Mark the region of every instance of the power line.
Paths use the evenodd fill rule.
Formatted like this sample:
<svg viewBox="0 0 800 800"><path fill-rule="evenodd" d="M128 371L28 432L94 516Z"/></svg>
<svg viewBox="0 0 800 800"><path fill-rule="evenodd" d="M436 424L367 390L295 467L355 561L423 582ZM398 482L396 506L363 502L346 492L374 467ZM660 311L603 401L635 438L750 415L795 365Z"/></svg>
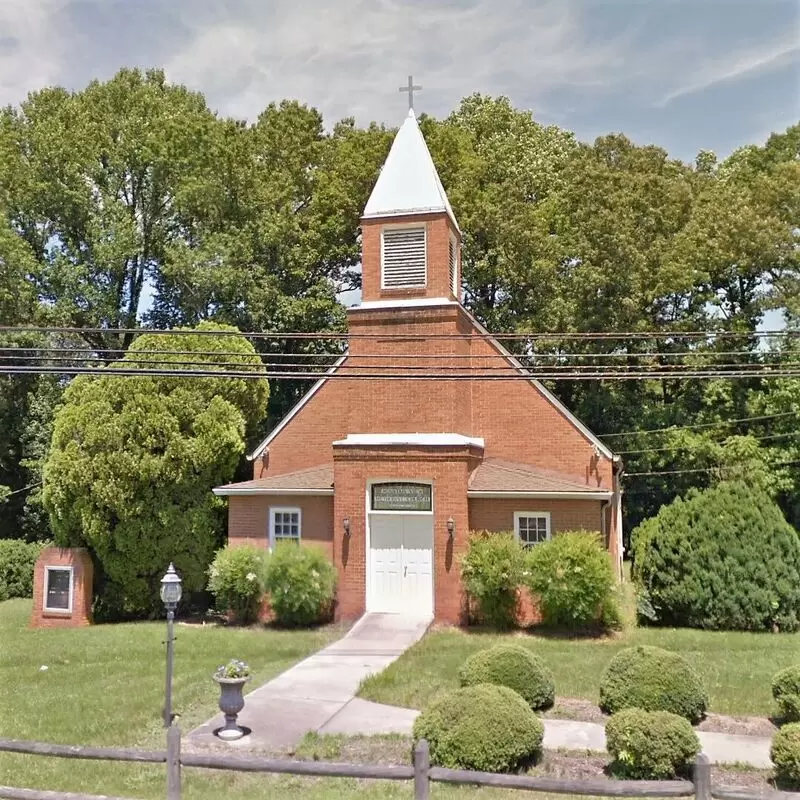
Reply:
<svg viewBox="0 0 800 800"><path fill-rule="evenodd" d="M618 455L627 455L674 451L678 449L687 449L685 445L675 446L625 451L616 451ZM791 437L800 435L800 431L794 431L785 433L768 435L757 437L751 437L757 441L764 441ZM699 443L688 449L694 449L702 446L707 443Z"/></svg>
<svg viewBox="0 0 800 800"><path fill-rule="evenodd" d="M314 332L253 332L222 330L136 328L30 326L0 326L0 333L15 334L20 333L102 335L149 335L206 336L222 337L235 336L251 339L306 339L317 340L344 339L422 340L441 339L480 340L515 340L519 341L548 340L588 341L601 340L696 339L720 339L733 338L752 339L800 337L800 331L783 329L777 330L738 332L728 331L695 331L590 332L472 333L465 334L455 333L390 333Z"/></svg>
<svg viewBox="0 0 800 800"><path fill-rule="evenodd" d="M636 472L632 473L624 472L622 478L631 477L658 476L665 475L670 475L714 472L725 469L726 465L719 465L714 467L687 469L660 471L654 471ZM768 466L775 467L780 467L800 464L800 460L793 460L791 461L779 462Z"/></svg>
<svg viewBox="0 0 800 800"><path fill-rule="evenodd" d="M627 436L641 434L649 434L691 429L699 429L730 425L746 422L759 421L790 416L797 416L800 411L793 411L775 414L747 417L737 419L692 425L674 426L652 429L604 434L599 436L601 439L614 437Z"/></svg>
<svg viewBox="0 0 800 800"><path fill-rule="evenodd" d="M747 370L739 368L725 371L703 369L679 372L647 371L628 372L608 371L580 372L561 372L550 370L523 371L510 367L507 374L488 374L484 371L460 373L436 372L423 373L373 372L352 372L346 367L337 370L294 372L281 371L266 369L265 365L253 365L252 371L242 371L243 365L237 364L238 370L186 369L163 370L140 368L128 368L117 366L127 362L119 361L107 368L102 367L23 365L0 364L0 374L44 374L73 375L90 374L114 377L131 376L143 377L148 376L192 378L216 377L288 380L316 380L322 378L352 380L368 379L377 380L422 380L426 381L459 380L554 380L625 380L688 379L724 379L789 378L800 377L800 368Z"/></svg>

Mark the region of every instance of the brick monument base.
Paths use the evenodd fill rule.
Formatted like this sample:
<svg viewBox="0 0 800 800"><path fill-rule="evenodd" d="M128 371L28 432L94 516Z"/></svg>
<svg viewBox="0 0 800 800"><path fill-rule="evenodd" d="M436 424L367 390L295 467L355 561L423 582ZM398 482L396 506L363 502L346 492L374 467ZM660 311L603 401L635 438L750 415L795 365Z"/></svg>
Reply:
<svg viewBox="0 0 800 800"><path fill-rule="evenodd" d="M62 548L51 546L43 550L35 565L31 627L73 627L89 625L92 621L93 565L89 554L85 548Z"/></svg>

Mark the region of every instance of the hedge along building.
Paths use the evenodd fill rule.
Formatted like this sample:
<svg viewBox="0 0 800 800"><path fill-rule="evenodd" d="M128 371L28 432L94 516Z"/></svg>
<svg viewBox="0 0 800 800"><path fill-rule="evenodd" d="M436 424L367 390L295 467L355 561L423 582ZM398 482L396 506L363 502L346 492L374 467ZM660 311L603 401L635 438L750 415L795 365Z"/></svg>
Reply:
<svg viewBox="0 0 800 800"><path fill-rule="evenodd" d="M470 530L512 531L530 546L568 529L598 530L620 575L622 547L618 462L614 455L539 382L524 378L525 370L460 303L461 232L412 110L395 139L362 216L362 303L348 310L350 339L348 351L248 457L253 461L253 480L215 488L215 494L229 497L229 543L253 542L268 548L285 539L323 545L338 570L337 616L350 619L368 611L431 615L442 622L463 623L466 611L458 564ZM475 378L426 380L408 375L448 372ZM486 374L506 374L515 380L481 380ZM365 371L394 377L356 378Z"/></svg>

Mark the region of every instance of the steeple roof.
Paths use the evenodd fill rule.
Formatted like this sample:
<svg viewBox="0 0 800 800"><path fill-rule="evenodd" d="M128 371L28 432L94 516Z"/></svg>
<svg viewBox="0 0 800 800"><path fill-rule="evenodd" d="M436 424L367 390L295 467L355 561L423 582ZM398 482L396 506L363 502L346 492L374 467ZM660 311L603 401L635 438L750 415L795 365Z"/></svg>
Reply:
<svg viewBox="0 0 800 800"><path fill-rule="evenodd" d="M446 212L458 231L460 230L412 108L399 130L364 210L363 217L368 218Z"/></svg>

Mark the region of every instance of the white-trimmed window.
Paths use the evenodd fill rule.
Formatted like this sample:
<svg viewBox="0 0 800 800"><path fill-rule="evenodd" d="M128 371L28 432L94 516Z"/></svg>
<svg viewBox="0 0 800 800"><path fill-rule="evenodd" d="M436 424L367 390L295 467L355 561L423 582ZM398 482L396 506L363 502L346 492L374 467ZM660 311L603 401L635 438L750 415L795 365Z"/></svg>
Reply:
<svg viewBox="0 0 800 800"><path fill-rule="evenodd" d="M294 507L271 507L269 519L269 539L270 549L280 542L289 541L299 542L301 537L301 509Z"/></svg>
<svg viewBox="0 0 800 800"><path fill-rule="evenodd" d="M549 512L527 511L514 512L514 530L516 535L525 546L534 546L551 538L551 520Z"/></svg>
<svg viewBox="0 0 800 800"><path fill-rule="evenodd" d="M449 258L450 280L453 296L460 301L460 289L458 277L458 245L455 236L451 235L449 241Z"/></svg>
<svg viewBox="0 0 800 800"><path fill-rule="evenodd" d="M50 612L56 612L71 613L73 603L73 568L68 566L46 566L45 570L44 603L44 610Z"/></svg>
<svg viewBox="0 0 800 800"><path fill-rule="evenodd" d="M427 281L426 230L424 225L418 226L390 226L382 229L381 256L381 285L383 289L402 288L425 288Z"/></svg>

